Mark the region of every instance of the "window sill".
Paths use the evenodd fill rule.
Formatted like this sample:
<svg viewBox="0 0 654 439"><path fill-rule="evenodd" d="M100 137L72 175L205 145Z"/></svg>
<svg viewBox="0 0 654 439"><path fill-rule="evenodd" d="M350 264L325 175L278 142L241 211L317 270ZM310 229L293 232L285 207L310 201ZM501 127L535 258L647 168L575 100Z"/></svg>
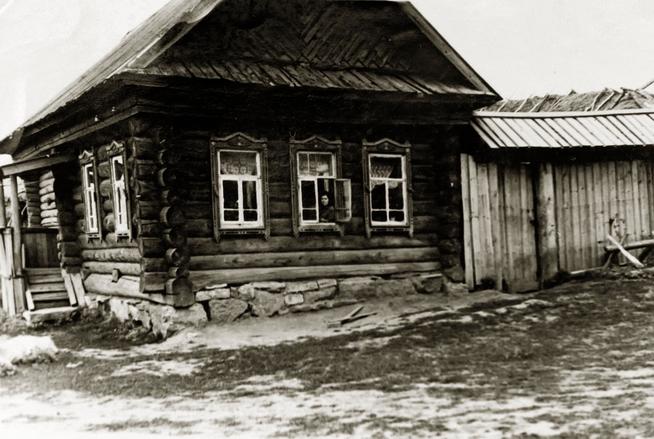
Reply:
<svg viewBox="0 0 654 439"><path fill-rule="evenodd" d="M298 232L301 233L340 233L342 228L335 224L325 224L323 225L319 224L314 225L304 225L298 227Z"/></svg>
<svg viewBox="0 0 654 439"><path fill-rule="evenodd" d="M267 231L263 228L250 229L246 229L228 228L224 229L220 228L219 231L220 235L236 236L243 235L265 235Z"/></svg>

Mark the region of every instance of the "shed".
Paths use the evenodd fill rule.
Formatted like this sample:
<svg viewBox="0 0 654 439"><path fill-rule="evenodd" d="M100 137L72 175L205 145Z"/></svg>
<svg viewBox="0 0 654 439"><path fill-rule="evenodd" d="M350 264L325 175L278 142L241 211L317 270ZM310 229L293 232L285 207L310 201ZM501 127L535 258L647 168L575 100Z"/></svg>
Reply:
<svg viewBox="0 0 654 439"><path fill-rule="evenodd" d="M476 112L472 124L478 137L462 156L463 197L466 279L470 287L493 283L513 291L527 291L541 286L562 272L571 272L599 267L604 261L606 240L609 233L625 244L652 238L654 234L654 172L651 148L654 144L654 96L641 90L607 90L601 92L546 96L513 101L503 101Z"/></svg>
<svg viewBox="0 0 654 439"><path fill-rule="evenodd" d="M286 0L173 0L124 38L120 45L0 144L0 153L11 153L17 162L2 169L14 193L18 177L37 189L28 201L29 226L42 226L32 237L18 227L4 234L14 259L9 261L17 310L39 308L31 292L56 292L40 299L81 304L80 292L127 298L180 308L193 306L200 297L233 299L244 284L268 299L271 288L284 291L282 303L262 311L267 314L333 296L332 286L349 278L365 276L378 281L445 274L458 279L462 274L459 154L463 137L469 135L472 110L497 102L499 97L409 3L380 1ZM47 261L34 262L40 248L57 248Z"/></svg>

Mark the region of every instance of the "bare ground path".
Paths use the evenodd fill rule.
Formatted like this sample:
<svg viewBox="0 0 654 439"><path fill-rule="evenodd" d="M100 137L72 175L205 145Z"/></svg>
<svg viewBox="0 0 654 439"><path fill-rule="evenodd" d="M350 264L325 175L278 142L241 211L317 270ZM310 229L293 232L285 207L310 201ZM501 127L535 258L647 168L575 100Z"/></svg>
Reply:
<svg viewBox="0 0 654 439"><path fill-rule="evenodd" d="M159 345L146 345L125 350L125 342L90 324L51 330L58 345L67 348L56 363L21 369L21 375L0 380L0 430L16 437L87 437L90 432L101 437L144 437L165 434L212 437L654 437L654 422L649 419L654 407L654 294L648 281L603 280L573 283L502 305L492 300L459 311L451 304L425 312L419 303L409 304L410 316L397 317L393 305L380 305L378 320L351 332L317 337L309 322L327 318L324 314L291 320L287 331L272 319L260 334L237 327L226 333L214 328L201 335L186 334Z"/></svg>

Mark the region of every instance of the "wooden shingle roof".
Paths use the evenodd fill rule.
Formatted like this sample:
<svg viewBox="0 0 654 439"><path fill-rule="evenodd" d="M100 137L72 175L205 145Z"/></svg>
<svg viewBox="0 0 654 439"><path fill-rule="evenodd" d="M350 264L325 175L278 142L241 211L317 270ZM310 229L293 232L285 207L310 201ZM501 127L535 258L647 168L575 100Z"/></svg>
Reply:
<svg viewBox="0 0 654 439"><path fill-rule="evenodd" d="M65 89L41 110L27 121L19 131L38 122L70 105L100 85L125 75L140 75L212 79L269 86L304 87L343 89L424 95L461 95L475 97L497 98L497 94L454 50L409 3L381 1L303 0L172 0L138 27L126 35L116 48ZM0 149L10 153L10 138L0 142Z"/></svg>

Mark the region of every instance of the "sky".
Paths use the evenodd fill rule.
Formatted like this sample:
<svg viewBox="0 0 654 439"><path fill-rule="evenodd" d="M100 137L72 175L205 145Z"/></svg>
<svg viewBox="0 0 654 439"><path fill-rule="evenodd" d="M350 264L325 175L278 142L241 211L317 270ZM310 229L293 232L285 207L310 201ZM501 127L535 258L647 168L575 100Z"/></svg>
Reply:
<svg viewBox="0 0 654 439"><path fill-rule="evenodd" d="M516 98L547 93L568 93L571 89L579 92L611 87L638 88L654 78L654 0L414 0L413 2L434 26L493 88L504 98ZM162 6L168 0L0 0L0 138L4 137L39 110L63 88L114 47L126 33Z"/></svg>

